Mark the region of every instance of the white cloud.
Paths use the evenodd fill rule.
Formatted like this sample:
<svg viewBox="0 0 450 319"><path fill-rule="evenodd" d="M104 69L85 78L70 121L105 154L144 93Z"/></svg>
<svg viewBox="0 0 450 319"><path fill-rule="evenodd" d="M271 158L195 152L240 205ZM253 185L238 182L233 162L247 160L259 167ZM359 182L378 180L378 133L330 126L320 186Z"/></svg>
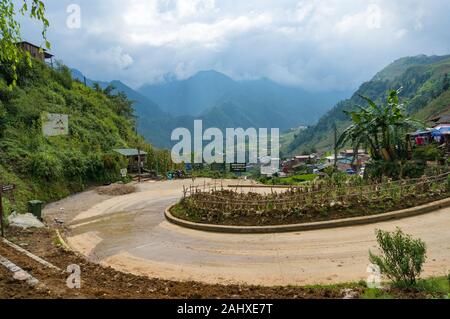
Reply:
<svg viewBox="0 0 450 319"><path fill-rule="evenodd" d="M163 79L165 73L173 73L183 78L203 69L217 69L238 78L268 77L279 82L294 84L313 89L346 89L353 88L371 77L385 65L402 56L421 54L449 54L450 35L447 31L450 27L447 13L450 9L450 2L435 0L293 0L134 0L127 1L113 0L79 0L83 22L82 30L75 31L66 29L66 9L72 0L48 1L48 9L51 25L49 35L54 47L53 53L75 67L100 80L122 79L134 86ZM30 24L28 31L38 34Z"/></svg>
<svg viewBox="0 0 450 319"><path fill-rule="evenodd" d="M171 46L180 47L193 44L197 44L202 45L206 48L216 48L220 46L229 38L239 35L252 29L259 28L269 24L271 20L269 15L262 14L257 16L239 16L231 18L225 18L209 24L196 22L178 25L166 25L166 27L161 27L162 23L155 23L155 27L147 27L146 32L142 32L142 27L133 23L129 29L125 36L129 39L136 45L148 45L156 47L167 46Z"/></svg>
<svg viewBox="0 0 450 319"><path fill-rule="evenodd" d="M380 29L382 26L383 12L380 6L375 4L371 4L362 11L355 13L356 14L347 15L341 20L336 24L336 30L341 33L350 32L354 32L355 30L366 29ZM366 33L369 30L365 30Z"/></svg>
<svg viewBox="0 0 450 319"><path fill-rule="evenodd" d="M179 18L194 17L211 11L215 9L215 0L179 0L177 3L177 14Z"/></svg>
<svg viewBox="0 0 450 319"><path fill-rule="evenodd" d="M90 57L95 61L102 63L107 62L113 67L115 67L121 70L125 70L130 67L134 62L134 61L130 54L124 52L124 50L120 47L114 47L103 51L95 51L97 50L90 51Z"/></svg>

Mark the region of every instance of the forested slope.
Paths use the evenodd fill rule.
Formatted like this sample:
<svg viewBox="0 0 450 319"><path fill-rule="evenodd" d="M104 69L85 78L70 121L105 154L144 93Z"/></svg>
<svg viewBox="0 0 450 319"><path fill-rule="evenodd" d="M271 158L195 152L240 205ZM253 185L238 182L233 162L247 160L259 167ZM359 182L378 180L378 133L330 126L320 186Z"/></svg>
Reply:
<svg viewBox="0 0 450 319"><path fill-rule="evenodd" d="M144 150L150 152L150 168L156 166L156 157L160 161L159 166L161 170L167 169L171 162L166 152L155 150L135 134L135 121L132 104L123 94L114 94L101 90L95 90L73 80L69 68L59 65L55 70L38 61L34 61L31 69L25 62L19 69L19 80L15 88L7 87L8 71L0 66L0 183L13 183L18 186L12 197L4 200L7 212L13 208L24 212L26 203L29 199L38 199L48 202L82 190L92 184L99 184L118 180L120 169L127 166L122 159L111 150L115 148L135 147L139 142ZM69 136L44 137L42 130L42 121L46 113L69 114Z"/></svg>
<svg viewBox="0 0 450 319"><path fill-rule="evenodd" d="M363 84L351 98L340 102L324 116L320 119L318 123L299 134L293 142L282 147L284 155L307 152L314 150L328 150L332 148L334 140L334 124L341 133L350 123L349 118L344 112L353 109L358 105L365 105L359 95L364 95L379 103L384 102L388 90L403 88L400 97L406 107L408 114L426 122L429 117L446 109L450 104L449 84L450 64L450 56L422 56L402 58L396 61L381 71L370 81Z"/></svg>

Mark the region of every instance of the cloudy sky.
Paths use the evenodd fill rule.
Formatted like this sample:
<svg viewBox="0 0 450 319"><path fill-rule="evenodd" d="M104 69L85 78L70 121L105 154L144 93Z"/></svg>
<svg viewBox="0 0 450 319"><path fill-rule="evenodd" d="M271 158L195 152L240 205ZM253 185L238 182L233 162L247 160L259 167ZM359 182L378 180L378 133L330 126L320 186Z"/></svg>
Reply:
<svg viewBox="0 0 450 319"><path fill-rule="evenodd" d="M109 80L118 79L134 87L147 83L163 81L166 75L171 73L180 78L186 78L201 70L216 69L236 79L246 79L266 77L280 83L302 87L312 90L351 90L370 78L379 70L397 58L421 54L434 55L450 54L450 21L447 16L450 11L450 1L442 0L217 0L45 0L51 26L49 33L53 53L71 67L77 68L91 78L97 80ZM23 20L23 39L40 43L38 25Z"/></svg>

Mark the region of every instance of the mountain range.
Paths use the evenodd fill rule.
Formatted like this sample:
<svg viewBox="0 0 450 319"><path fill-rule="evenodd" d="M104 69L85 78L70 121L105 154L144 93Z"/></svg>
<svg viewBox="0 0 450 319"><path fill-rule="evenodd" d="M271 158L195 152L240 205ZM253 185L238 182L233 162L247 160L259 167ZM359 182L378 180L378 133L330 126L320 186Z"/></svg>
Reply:
<svg viewBox="0 0 450 319"><path fill-rule="evenodd" d="M350 125L350 120L344 111L350 111L359 106L366 106L365 102L359 95L367 96L378 103L384 103L388 91L401 89L400 99L405 106L407 114L422 121L425 126L430 125L429 120L432 116L450 113L450 92L449 87L450 55L442 56L432 56L420 55L418 56L401 58L386 67L374 76L370 81L363 83L350 99L343 100L338 103L318 121L318 123L299 133L282 147L283 154L288 155L306 153L323 150L332 150L334 142L334 129L335 125L340 133Z"/></svg>
<svg viewBox="0 0 450 319"><path fill-rule="evenodd" d="M221 73L212 70L200 72L185 80L179 80L169 75L163 83L145 85L136 90L119 81L105 82L98 82L86 78L86 84L92 86L97 82L103 89L112 83L116 92L123 91L134 103L135 112L138 117L139 131L147 140L156 146L166 148L170 148L173 144L170 140L172 130L179 127L192 128L195 119L202 119L205 127L216 127L221 129L242 127L269 128L279 128L283 131L295 127L314 124L331 106L344 97L349 96L349 92L322 92L312 93L297 87L284 86L265 78L261 79L244 81L236 81ZM83 74L79 71L72 69L73 77L81 82L85 81Z"/></svg>

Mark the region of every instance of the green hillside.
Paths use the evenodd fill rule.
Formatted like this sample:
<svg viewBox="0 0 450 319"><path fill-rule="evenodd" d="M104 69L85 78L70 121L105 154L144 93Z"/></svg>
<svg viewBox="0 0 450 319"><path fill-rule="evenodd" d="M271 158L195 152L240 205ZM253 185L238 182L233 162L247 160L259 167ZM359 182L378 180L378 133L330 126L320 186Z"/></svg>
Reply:
<svg viewBox="0 0 450 319"><path fill-rule="evenodd" d="M425 122L433 115L446 110L450 104L449 82L450 66L450 56L427 56L422 55L418 56L399 59L380 72L370 81L363 84L351 98L340 102L314 125L298 135L294 140L283 148L285 154L294 154L306 152L312 149L323 150L328 150L333 147L334 137L334 124L341 133L350 123L349 119L344 112L354 109L357 105L365 105L359 95L364 95L377 102L382 102L389 90L403 88L400 97L406 108L408 114Z"/></svg>
<svg viewBox="0 0 450 319"><path fill-rule="evenodd" d="M17 190L12 198L4 199L9 212L12 206L20 211L24 211L26 202L31 199L38 199L48 202L82 190L93 184L100 184L118 180L120 170L126 163L111 150L115 148L134 147L139 143L145 151L150 152L150 166L156 166L155 157L160 160L159 166L163 171L169 165L168 154L155 150L135 134L132 103L123 96L92 89L72 79L70 70L62 65L54 70L35 60L31 69L24 65L20 68L18 85L11 90L6 86L7 71L0 69L0 183L13 183L17 185ZM46 113L69 114L69 135L45 138L42 134L42 116Z"/></svg>

